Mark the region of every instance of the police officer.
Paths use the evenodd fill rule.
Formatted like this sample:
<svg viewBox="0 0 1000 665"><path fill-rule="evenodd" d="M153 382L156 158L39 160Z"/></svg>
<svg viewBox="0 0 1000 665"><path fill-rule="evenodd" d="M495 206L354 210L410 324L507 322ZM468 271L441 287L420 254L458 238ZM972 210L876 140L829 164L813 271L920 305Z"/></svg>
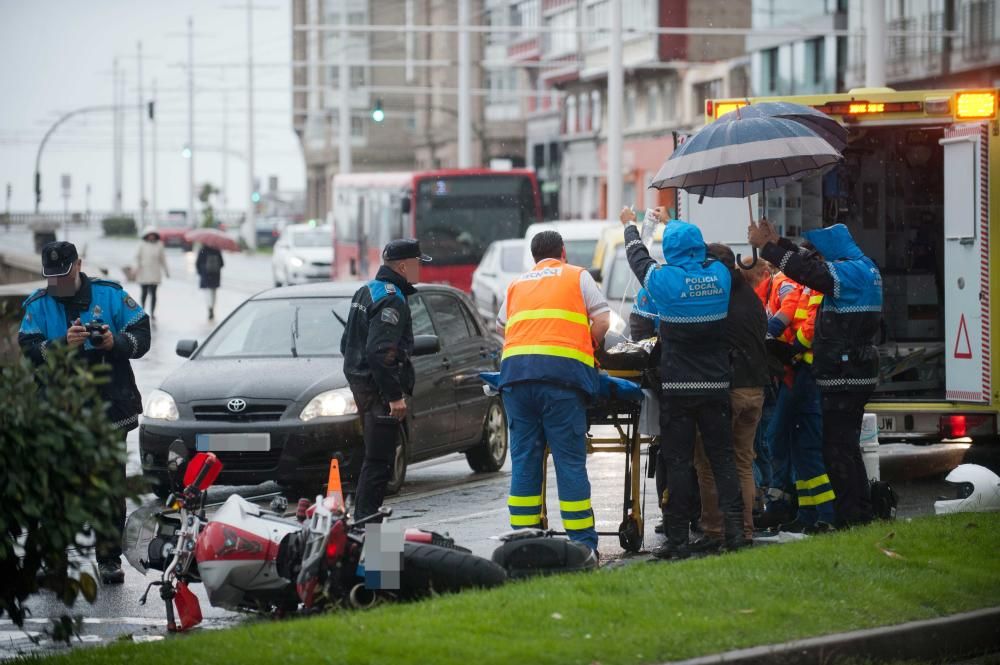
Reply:
<svg viewBox="0 0 1000 665"><path fill-rule="evenodd" d="M748 230L749 243L760 250L761 255L793 279L825 296L815 322L812 370L821 393L823 457L835 497L836 527L867 523L873 519L868 481L859 444L861 425L865 406L878 381L879 357L872 340L879 331L882 305L882 279L877 265L860 250L846 226L840 224L804 233L820 254L803 251L789 240L780 237L765 218L758 224L751 224Z"/></svg>
<svg viewBox="0 0 1000 665"><path fill-rule="evenodd" d="M116 282L91 278L81 272L82 263L74 244L59 241L46 244L41 251L43 271L49 286L33 293L23 304L25 314L19 331L18 340L23 353L37 365L43 364L50 349L66 346L77 349L77 357L90 366L105 365L110 368L110 380L99 388L112 424L123 435L138 426L138 414L142 412L141 398L129 361L143 356L150 347L150 325L148 316L133 298ZM104 584L120 584L125 580L121 566L121 534L125 519L125 496L109 497L114 502L118 515L116 532L97 534L97 557L100 576ZM87 324L100 325L100 342L92 341Z"/></svg>
<svg viewBox="0 0 1000 665"><path fill-rule="evenodd" d="M413 284L419 281L421 263L431 261L431 257L421 254L419 242L411 238L390 241L382 252L383 262L374 279L355 292L341 345L345 373L362 419L364 434L364 458L358 479L355 507L355 519L361 519L377 512L384 498L387 484L390 480L400 425L407 413L406 394L412 394L415 378L410 359L413 343L412 320L406 297L416 292Z"/></svg>
<svg viewBox="0 0 1000 665"><path fill-rule="evenodd" d="M625 226L625 248L630 267L652 298L660 318L661 360L661 454L667 469L666 544L652 552L659 558L671 559L691 556L688 544L691 506L698 492L691 472L696 430L700 431L705 451L714 473L724 528L724 545L728 550L744 547L742 500L733 454L730 399L730 350L724 334L730 299L731 277L729 270L717 260L708 257L702 234L696 226L677 220L668 222L663 235L664 265L657 265L640 239L639 229L634 226L635 214L626 207L619 218Z"/></svg>

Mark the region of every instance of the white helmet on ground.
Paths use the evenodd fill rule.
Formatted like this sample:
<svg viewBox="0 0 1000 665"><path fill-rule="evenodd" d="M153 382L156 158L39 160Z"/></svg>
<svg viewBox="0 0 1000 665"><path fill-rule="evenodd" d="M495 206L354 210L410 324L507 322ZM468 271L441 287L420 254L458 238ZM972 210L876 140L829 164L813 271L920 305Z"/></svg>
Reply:
<svg viewBox="0 0 1000 665"><path fill-rule="evenodd" d="M971 464L962 464L951 471L945 479L955 490L955 498L936 501L934 505L935 513L939 515L963 512L987 512L1000 511L1000 478L993 472L983 466Z"/></svg>

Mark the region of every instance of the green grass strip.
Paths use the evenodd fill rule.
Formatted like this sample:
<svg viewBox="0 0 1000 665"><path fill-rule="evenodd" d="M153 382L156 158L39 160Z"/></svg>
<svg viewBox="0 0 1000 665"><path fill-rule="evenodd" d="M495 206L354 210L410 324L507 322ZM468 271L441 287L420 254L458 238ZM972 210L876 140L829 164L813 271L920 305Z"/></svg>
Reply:
<svg viewBox="0 0 1000 665"><path fill-rule="evenodd" d="M152 644L116 644L106 648L82 649L50 660L75 663L206 663L362 663L487 665L492 663L631 664L660 662L764 644L940 616L1000 604L1000 514L966 514L875 525L780 546L759 547L734 554L675 563L640 563L620 569L519 582L491 592L470 592L412 604L391 605L364 612L340 612L319 617L278 622L260 621L228 630L187 635Z"/></svg>

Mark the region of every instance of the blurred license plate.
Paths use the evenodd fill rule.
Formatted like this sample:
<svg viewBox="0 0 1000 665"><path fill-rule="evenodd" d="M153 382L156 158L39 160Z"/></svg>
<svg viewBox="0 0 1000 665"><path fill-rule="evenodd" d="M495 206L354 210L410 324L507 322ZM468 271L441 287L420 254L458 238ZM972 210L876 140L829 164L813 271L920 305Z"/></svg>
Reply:
<svg viewBox="0 0 1000 665"><path fill-rule="evenodd" d="M196 434L196 451L211 452L266 452L270 450L270 433L249 433L245 434Z"/></svg>
<svg viewBox="0 0 1000 665"><path fill-rule="evenodd" d="M892 432L895 431L895 420L894 416L878 416L878 427L880 431Z"/></svg>

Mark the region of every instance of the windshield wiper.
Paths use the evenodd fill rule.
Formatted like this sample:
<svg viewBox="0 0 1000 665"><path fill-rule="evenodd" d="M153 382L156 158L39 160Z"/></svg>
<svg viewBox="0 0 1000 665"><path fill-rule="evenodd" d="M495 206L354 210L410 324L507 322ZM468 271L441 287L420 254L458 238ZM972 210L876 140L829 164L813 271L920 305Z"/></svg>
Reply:
<svg viewBox="0 0 1000 665"><path fill-rule="evenodd" d="M296 340L297 340L299 328L299 308L296 306L294 313L291 332L291 351L292 357L298 357Z"/></svg>

